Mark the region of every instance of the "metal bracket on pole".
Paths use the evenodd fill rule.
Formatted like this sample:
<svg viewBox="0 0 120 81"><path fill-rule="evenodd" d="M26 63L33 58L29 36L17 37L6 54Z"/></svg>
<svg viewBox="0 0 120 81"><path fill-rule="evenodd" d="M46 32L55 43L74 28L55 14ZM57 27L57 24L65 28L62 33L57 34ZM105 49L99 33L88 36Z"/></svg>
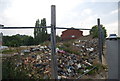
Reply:
<svg viewBox="0 0 120 81"><path fill-rule="evenodd" d="M52 5L51 8L51 57L52 71L52 79L58 79L57 68L57 64L56 51L56 12L55 5Z"/></svg>
<svg viewBox="0 0 120 81"><path fill-rule="evenodd" d="M100 63L102 63L102 50L103 52L102 47L102 37L101 30L100 19L98 17L97 21L98 25L98 44L99 56Z"/></svg>

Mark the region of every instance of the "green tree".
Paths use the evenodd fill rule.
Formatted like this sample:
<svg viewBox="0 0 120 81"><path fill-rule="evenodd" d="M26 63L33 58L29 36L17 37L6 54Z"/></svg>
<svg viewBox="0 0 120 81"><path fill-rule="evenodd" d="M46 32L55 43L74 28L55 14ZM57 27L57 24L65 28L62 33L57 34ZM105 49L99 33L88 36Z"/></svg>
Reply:
<svg viewBox="0 0 120 81"><path fill-rule="evenodd" d="M39 44L44 42L44 41L48 40L48 37L47 28L39 28L41 27L45 27L46 25L46 19L44 18L40 20L42 21L40 23L39 19L36 21L34 30L34 34L35 44Z"/></svg>
<svg viewBox="0 0 120 81"><path fill-rule="evenodd" d="M30 46L30 45L34 45L34 41L33 37L30 36L26 38L25 45Z"/></svg>
<svg viewBox="0 0 120 81"><path fill-rule="evenodd" d="M43 42L47 40L48 38L47 28L42 28L41 37L42 38L41 42ZM46 26L46 19L44 18L42 19L41 20L41 26L44 27Z"/></svg>
<svg viewBox="0 0 120 81"><path fill-rule="evenodd" d="M35 43L35 44L39 44L39 41L42 41L40 40L41 28L38 27L40 27L40 23L39 19L38 19L35 24L34 33L34 37L35 41L34 39Z"/></svg>
<svg viewBox="0 0 120 81"><path fill-rule="evenodd" d="M93 38L97 38L98 36L98 26L96 24L95 27L94 25L90 31L90 35L94 36L93 37ZM102 31L103 36L106 37L107 37L107 31L103 25L101 25Z"/></svg>

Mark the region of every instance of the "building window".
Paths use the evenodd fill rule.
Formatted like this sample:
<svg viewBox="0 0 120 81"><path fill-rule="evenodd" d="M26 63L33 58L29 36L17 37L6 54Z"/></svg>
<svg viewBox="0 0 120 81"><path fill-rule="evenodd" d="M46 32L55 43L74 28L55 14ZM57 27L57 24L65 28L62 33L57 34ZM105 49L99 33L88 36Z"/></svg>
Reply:
<svg viewBox="0 0 120 81"><path fill-rule="evenodd" d="M73 38L76 36L74 35L70 36Z"/></svg>

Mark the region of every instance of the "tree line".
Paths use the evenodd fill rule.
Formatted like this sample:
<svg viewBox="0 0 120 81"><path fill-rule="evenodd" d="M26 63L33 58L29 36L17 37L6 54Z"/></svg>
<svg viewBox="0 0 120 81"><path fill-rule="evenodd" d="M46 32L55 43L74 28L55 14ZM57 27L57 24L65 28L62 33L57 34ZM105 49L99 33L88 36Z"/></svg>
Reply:
<svg viewBox="0 0 120 81"><path fill-rule="evenodd" d="M14 47L23 46L27 46L35 44L34 43L34 38L31 36L24 35L16 34L18 35L8 36L3 36L2 40L3 38L3 45L6 46Z"/></svg>
<svg viewBox="0 0 120 81"><path fill-rule="evenodd" d="M38 18L36 21L34 31L34 37L26 35L20 35L20 34L9 36L3 36L3 45L6 46L16 47L20 46L24 46L37 45L47 41L50 41L50 34L48 34L47 29L46 27L45 29L46 24L46 20L44 17L42 20L41 18L41 22ZM60 39L60 37L58 36L56 36L56 40L59 41ZM39 28L42 27L44 28Z"/></svg>

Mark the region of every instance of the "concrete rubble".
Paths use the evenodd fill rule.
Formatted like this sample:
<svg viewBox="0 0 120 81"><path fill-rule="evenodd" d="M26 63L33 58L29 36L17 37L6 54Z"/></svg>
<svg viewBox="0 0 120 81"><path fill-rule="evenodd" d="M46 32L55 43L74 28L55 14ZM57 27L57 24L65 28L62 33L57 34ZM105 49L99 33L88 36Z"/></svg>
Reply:
<svg viewBox="0 0 120 81"><path fill-rule="evenodd" d="M73 43L72 45L78 48L81 53L79 54L72 54L58 48L56 48L57 59L58 65L58 78L60 79L64 78L69 79L75 79L84 73L89 71L90 68L94 67L94 61L97 57L98 58L97 41L97 39L93 39L91 40L78 40L78 41ZM37 47L32 48L25 50L23 50L19 56L19 59L18 59L13 56L14 63L16 66L14 72L17 68L20 71L24 69L25 70L29 73L26 74L32 79L36 78L49 79L51 78L51 50L49 46L39 46ZM39 54L36 54L36 52L39 52ZM24 53L27 52L27 54Z"/></svg>

